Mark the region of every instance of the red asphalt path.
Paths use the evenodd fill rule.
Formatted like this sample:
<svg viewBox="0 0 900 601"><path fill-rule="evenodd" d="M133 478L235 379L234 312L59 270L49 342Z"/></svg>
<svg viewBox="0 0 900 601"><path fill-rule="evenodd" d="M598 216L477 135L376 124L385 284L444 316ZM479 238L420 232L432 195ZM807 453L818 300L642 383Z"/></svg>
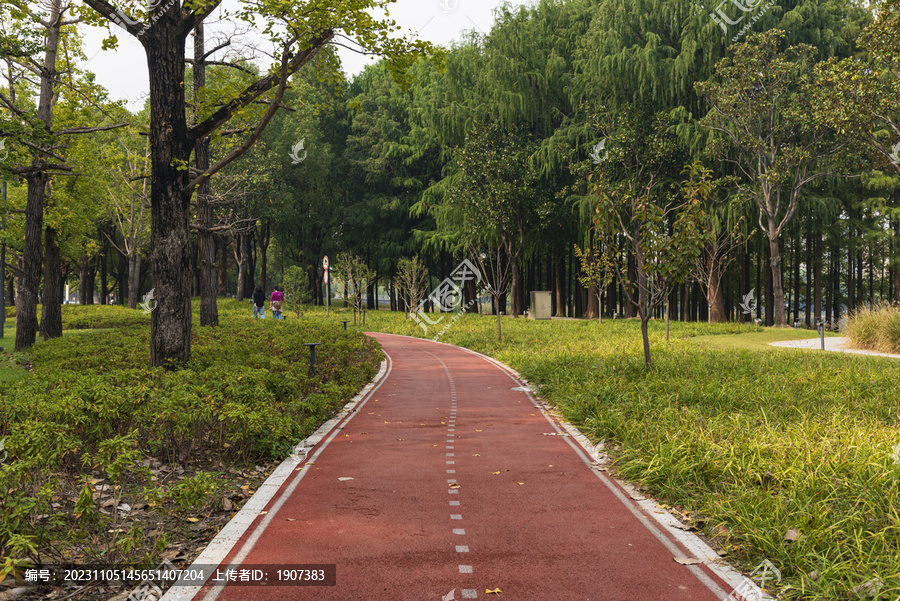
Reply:
<svg viewBox="0 0 900 601"><path fill-rule="evenodd" d="M221 565L336 564L336 586L229 586L203 589L194 599L207 601L306 600L416 600L465 599L674 601L723 599L730 588L704 565L686 567L673 560L674 555L692 555L665 533L605 475L590 469L588 455L521 389L522 383L487 359L457 347L388 334L373 334L389 357L390 369L383 381L334 432L317 446L328 445L307 468L295 470L266 508L275 513L264 521L261 515Z"/></svg>

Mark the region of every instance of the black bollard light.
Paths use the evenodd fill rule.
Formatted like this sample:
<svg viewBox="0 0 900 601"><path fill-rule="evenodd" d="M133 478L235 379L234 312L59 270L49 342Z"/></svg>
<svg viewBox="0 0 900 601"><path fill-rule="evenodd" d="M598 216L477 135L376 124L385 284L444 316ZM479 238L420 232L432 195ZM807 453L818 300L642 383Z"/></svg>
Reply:
<svg viewBox="0 0 900 601"><path fill-rule="evenodd" d="M343 326L343 330L346 331L347 329L347 325L349 320L342 320Z"/></svg>
<svg viewBox="0 0 900 601"><path fill-rule="evenodd" d="M311 377L315 375L315 347L322 343L304 343L304 347L305 346L309 347L310 351L310 369L309 374Z"/></svg>

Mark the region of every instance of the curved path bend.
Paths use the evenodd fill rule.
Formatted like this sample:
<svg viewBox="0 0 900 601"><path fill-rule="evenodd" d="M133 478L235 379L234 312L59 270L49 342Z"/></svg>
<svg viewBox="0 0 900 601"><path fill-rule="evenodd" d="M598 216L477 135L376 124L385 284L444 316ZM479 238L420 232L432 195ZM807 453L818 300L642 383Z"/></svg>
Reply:
<svg viewBox="0 0 900 601"><path fill-rule="evenodd" d="M336 586L226 586L201 589L193 599L209 601L360 600L367 601L497 599L536 601L665 601L726 599L731 588L705 565L681 565L672 558L691 554L652 520L647 509L632 501L612 479L590 467L591 459L511 374L494 362L458 347L389 334L373 334L389 358L389 372L336 429L289 478L221 564L225 566L272 564L336 564Z"/></svg>

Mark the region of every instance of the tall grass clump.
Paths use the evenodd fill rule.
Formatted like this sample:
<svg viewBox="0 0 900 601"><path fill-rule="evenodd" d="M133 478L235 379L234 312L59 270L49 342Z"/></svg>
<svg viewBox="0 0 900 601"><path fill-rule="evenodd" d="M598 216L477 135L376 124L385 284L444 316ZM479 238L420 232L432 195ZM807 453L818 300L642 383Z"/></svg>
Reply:
<svg viewBox="0 0 900 601"><path fill-rule="evenodd" d="M845 333L849 338L851 348L875 351L885 353L900 353L900 304L881 303L868 307L861 308L849 316L845 329Z"/></svg>

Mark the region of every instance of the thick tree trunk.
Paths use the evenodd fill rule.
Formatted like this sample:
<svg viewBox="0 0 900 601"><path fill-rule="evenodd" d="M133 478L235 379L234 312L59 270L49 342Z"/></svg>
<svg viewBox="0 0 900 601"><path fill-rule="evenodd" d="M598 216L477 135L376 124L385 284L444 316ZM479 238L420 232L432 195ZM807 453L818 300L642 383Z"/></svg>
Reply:
<svg viewBox="0 0 900 601"><path fill-rule="evenodd" d="M79 266L79 299L81 305L94 305L94 293L96 269L93 258L85 258ZM45 248L45 254L49 251ZM49 239L45 237L45 240Z"/></svg>
<svg viewBox="0 0 900 601"><path fill-rule="evenodd" d="M184 92L184 39L188 31L165 24L159 23L146 31L145 47L149 74L150 107L151 191L151 245L152 287L156 304L151 314L151 366L175 367L187 361L191 352L190 239L189 233L190 199L184 193L188 180L188 171L184 168L188 163L193 145L188 138Z"/></svg>
<svg viewBox="0 0 900 601"><path fill-rule="evenodd" d="M7 307L12 306L16 306L15 289L15 276L11 274L7 279L6 286L6 293L5 302Z"/></svg>
<svg viewBox="0 0 900 601"><path fill-rule="evenodd" d="M100 277L101 283L101 304L106 305L108 304L109 289L108 286L108 263L109 241L104 238L104 242L100 254L98 258L99 262Z"/></svg>
<svg viewBox="0 0 900 601"><path fill-rule="evenodd" d="M267 251L270 240L270 226L267 220L261 224L259 240L260 258L260 277L264 292L268 293L269 289L268 285L267 262Z"/></svg>
<svg viewBox="0 0 900 601"><path fill-rule="evenodd" d="M724 323L726 320L725 306L723 293L721 259L714 253L710 251L707 255L708 268L707 291L707 300L709 308L708 317L708 323Z"/></svg>
<svg viewBox="0 0 900 601"><path fill-rule="evenodd" d="M45 340L62 336L62 330L61 307L63 298L63 285L60 260L60 252L56 232L53 228L47 226L45 230L44 259L44 274L42 312L40 327L40 335Z"/></svg>
<svg viewBox="0 0 900 601"><path fill-rule="evenodd" d="M128 257L128 307L132 309L137 309L140 287L140 278L142 263L142 258L136 250L132 255Z"/></svg>
<svg viewBox="0 0 900 601"><path fill-rule="evenodd" d="M42 169L45 164L41 156L35 156L31 164L36 170L26 175L27 191L25 214L25 228L23 272L17 305L16 333L15 350L20 351L34 344L38 330L37 313L38 288L41 274L44 198L46 192L47 176ZM46 40L46 48L40 81L40 90L38 100L38 118L43 124L47 132L52 131L52 120L55 82L57 78L56 64L61 23L61 0L53 0L50 7L49 25Z"/></svg>
<svg viewBox="0 0 900 601"><path fill-rule="evenodd" d="M216 250L214 235L210 230L212 226L213 210L209 205L210 199L210 181L206 180L198 188L196 194L198 227L197 234L197 286L200 299L200 326L219 326L216 295L217 291ZM205 87L205 74L206 69L204 31L203 23L197 23L194 32L194 67L193 71L194 107L194 120L198 119L199 107L197 101L197 92ZM209 151L210 141L207 135L196 142L194 150L196 168L201 171L209 169Z"/></svg>
<svg viewBox="0 0 900 601"><path fill-rule="evenodd" d="M227 296L228 262L228 241L224 238L220 236L216 236L216 244L218 248L218 275L217 296L223 297Z"/></svg>
<svg viewBox="0 0 900 601"><path fill-rule="evenodd" d="M42 171L29 173L26 178L28 188L25 212L25 233L22 271L17 288L16 309L16 335L15 350L21 351L33 345L36 339L38 328L37 314L38 292L41 276L42 254L43 211L46 177ZM39 162L35 158L34 165Z"/></svg>

